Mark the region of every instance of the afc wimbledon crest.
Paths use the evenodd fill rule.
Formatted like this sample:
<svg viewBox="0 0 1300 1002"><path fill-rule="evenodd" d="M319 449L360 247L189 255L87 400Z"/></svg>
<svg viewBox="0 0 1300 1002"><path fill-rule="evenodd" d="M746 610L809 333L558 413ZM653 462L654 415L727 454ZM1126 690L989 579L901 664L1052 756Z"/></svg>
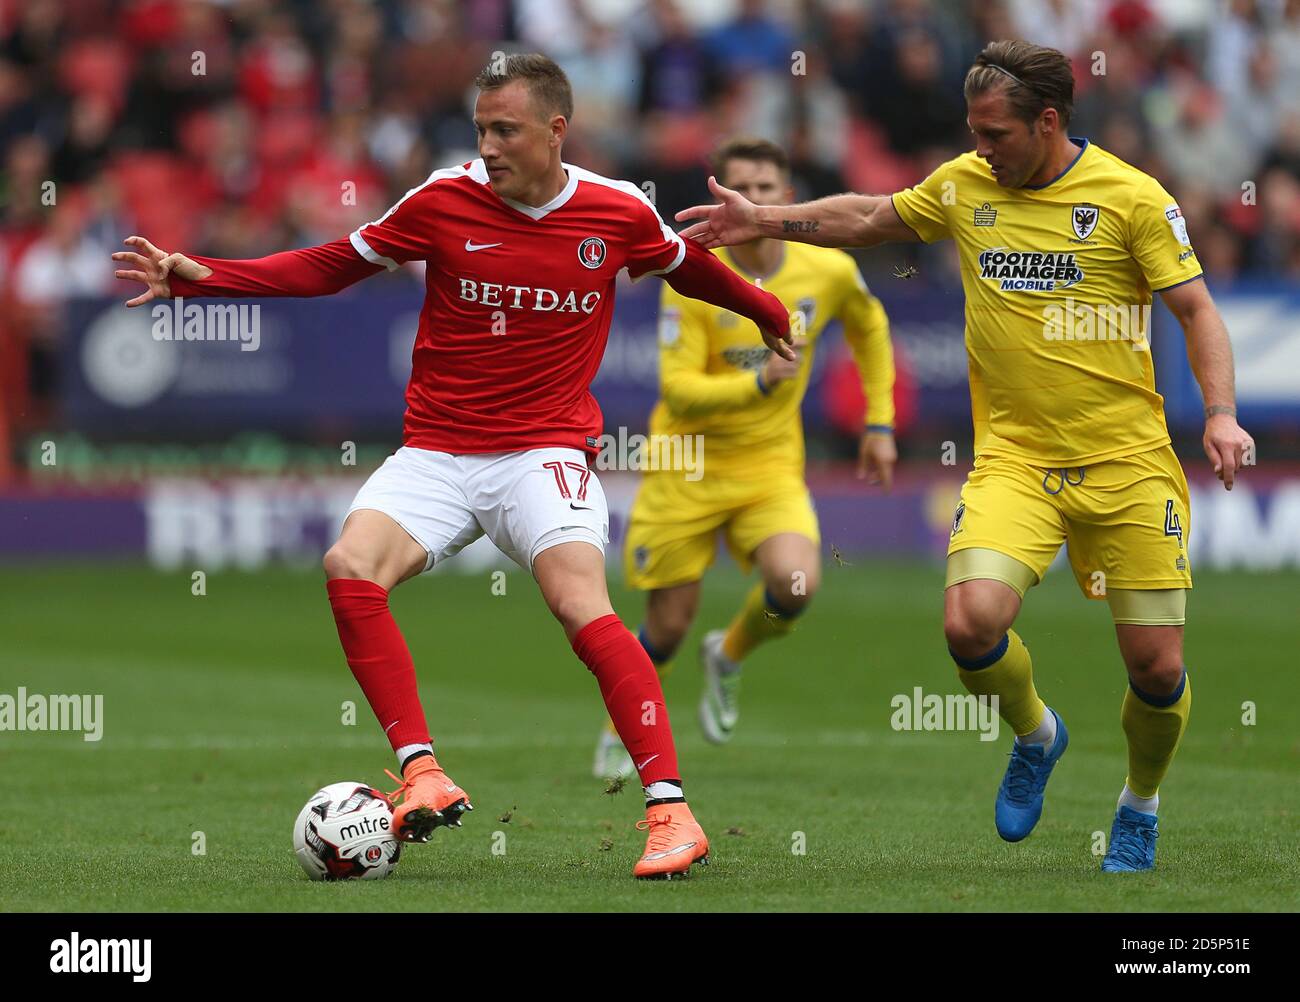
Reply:
<svg viewBox="0 0 1300 1002"><path fill-rule="evenodd" d="M1094 232L1099 220L1099 207L1084 204L1072 206L1072 226L1075 236L1080 240L1085 240Z"/></svg>
<svg viewBox="0 0 1300 1002"><path fill-rule="evenodd" d="M592 236L583 240L578 249L578 257L582 264L589 269L597 269L604 263L606 255L606 245L601 238Z"/></svg>

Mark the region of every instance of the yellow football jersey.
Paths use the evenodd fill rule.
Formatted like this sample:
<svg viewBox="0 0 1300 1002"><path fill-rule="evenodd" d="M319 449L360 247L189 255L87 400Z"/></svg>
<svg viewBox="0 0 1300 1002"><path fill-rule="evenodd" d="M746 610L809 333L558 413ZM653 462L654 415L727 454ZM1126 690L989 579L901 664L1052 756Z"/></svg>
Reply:
<svg viewBox="0 0 1300 1002"><path fill-rule="evenodd" d="M1062 174L1042 187L1000 188L986 163L971 151L940 166L923 182L892 196L899 217L926 242L953 238L960 256L976 453L1015 456L1045 466L1079 466L1151 450L1169 442L1161 395L1156 392L1149 340L1151 295L1201 276L1179 206L1156 180L1087 141L1077 138L1082 151Z"/></svg>
<svg viewBox="0 0 1300 1002"><path fill-rule="evenodd" d="M806 339L798 376L766 388L757 377L770 352L753 322L724 309L679 295L667 283L662 288L659 328L661 397L650 418L651 435L703 435L705 473L763 476L780 469L803 471L804 443L800 411L819 337L829 321L838 316L860 371L868 406L865 425L892 428L894 368L887 318L881 303L869 292L852 257L843 251L794 243L782 243L784 257L775 272L760 283L792 311L792 329ZM752 281L754 277L740 268L727 248L712 251L730 268Z"/></svg>

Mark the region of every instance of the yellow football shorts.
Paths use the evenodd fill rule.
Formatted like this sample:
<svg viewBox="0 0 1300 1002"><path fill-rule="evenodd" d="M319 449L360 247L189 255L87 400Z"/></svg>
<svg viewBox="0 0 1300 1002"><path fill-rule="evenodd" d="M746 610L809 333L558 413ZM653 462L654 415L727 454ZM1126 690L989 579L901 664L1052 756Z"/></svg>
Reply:
<svg viewBox="0 0 1300 1002"><path fill-rule="evenodd" d="M685 480L679 472L646 472L630 514L624 549L626 581L632 588L654 590L700 580L715 558L717 532L722 529L730 553L745 574L752 569L752 553L762 541L781 533L799 533L820 546L819 528L811 497L803 478L797 474L779 475L760 480L707 478L693 482Z"/></svg>
<svg viewBox="0 0 1300 1002"><path fill-rule="evenodd" d="M979 456L961 492L949 540L947 587L976 577L1003 580L1023 596L1025 588L1039 582L1064 542L1077 583L1087 598L1109 599L1116 621L1143 624L1181 624L1185 590L1193 587L1187 546L1190 530L1188 488L1181 465L1170 445L1086 467L1044 468L1006 457ZM998 554L1014 559L998 561Z"/></svg>

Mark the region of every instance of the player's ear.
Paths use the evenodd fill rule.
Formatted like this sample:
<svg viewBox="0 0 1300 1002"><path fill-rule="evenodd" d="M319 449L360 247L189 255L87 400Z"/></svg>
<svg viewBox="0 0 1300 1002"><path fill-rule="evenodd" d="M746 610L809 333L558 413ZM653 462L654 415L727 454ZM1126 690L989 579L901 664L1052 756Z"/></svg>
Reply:
<svg viewBox="0 0 1300 1002"><path fill-rule="evenodd" d="M552 117L550 123L551 145L558 147L564 140L567 134L567 121L564 116L557 115Z"/></svg>

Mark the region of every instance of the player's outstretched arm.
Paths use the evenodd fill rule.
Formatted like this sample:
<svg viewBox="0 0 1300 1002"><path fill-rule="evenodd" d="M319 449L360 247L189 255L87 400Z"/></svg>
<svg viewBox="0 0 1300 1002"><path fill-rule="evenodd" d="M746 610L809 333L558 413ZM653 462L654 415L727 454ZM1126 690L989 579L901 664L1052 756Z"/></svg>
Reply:
<svg viewBox="0 0 1300 1002"><path fill-rule="evenodd" d="M720 185L713 176L708 181L710 191L718 201L712 205L699 205L677 212L677 221L696 221L679 234L708 248L733 245L761 238L781 239L831 247L866 247L889 241L915 241L919 238L899 217L889 196L843 194L794 205L758 206L735 191Z"/></svg>
<svg viewBox="0 0 1300 1002"><path fill-rule="evenodd" d="M144 283L147 290L127 302L127 306L139 306L157 298L212 296L249 297L308 297L332 294L362 279L384 270L383 266L370 263L360 256L346 237L324 245L284 252L257 259L231 260L167 253L142 237L132 236L123 241L134 250L113 253L112 260L128 266L115 269L116 278Z"/></svg>
<svg viewBox="0 0 1300 1002"><path fill-rule="evenodd" d="M1233 360L1228 332L1203 280L1198 278L1167 290L1160 296L1183 327L1191 366L1202 392L1206 416L1203 446L1216 474L1228 490L1232 489L1236 473L1247 463L1253 463L1254 441L1238 424L1236 418Z"/></svg>
<svg viewBox="0 0 1300 1002"><path fill-rule="evenodd" d="M792 361L797 357L792 345L788 311L778 298L746 280L694 241L687 240L685 255L677 267L663 275L665 281L679 294L724 308L752 320L758 327L766 345L782 357Z"/></svg>
<svg viewBox="0 0 1300 1002"><path fill-rule="evenodd" d="M193 281L204 279L212 274L212 269L178 253L167 254L143 237L131 236L123 241L136 250L112 253L112 260L130 266L115 270L115 278L143 283L146 287L145 291L126 302L128 308L143 305L155 299L169 299L173 297L172 282L177 278Z"/></svg>

